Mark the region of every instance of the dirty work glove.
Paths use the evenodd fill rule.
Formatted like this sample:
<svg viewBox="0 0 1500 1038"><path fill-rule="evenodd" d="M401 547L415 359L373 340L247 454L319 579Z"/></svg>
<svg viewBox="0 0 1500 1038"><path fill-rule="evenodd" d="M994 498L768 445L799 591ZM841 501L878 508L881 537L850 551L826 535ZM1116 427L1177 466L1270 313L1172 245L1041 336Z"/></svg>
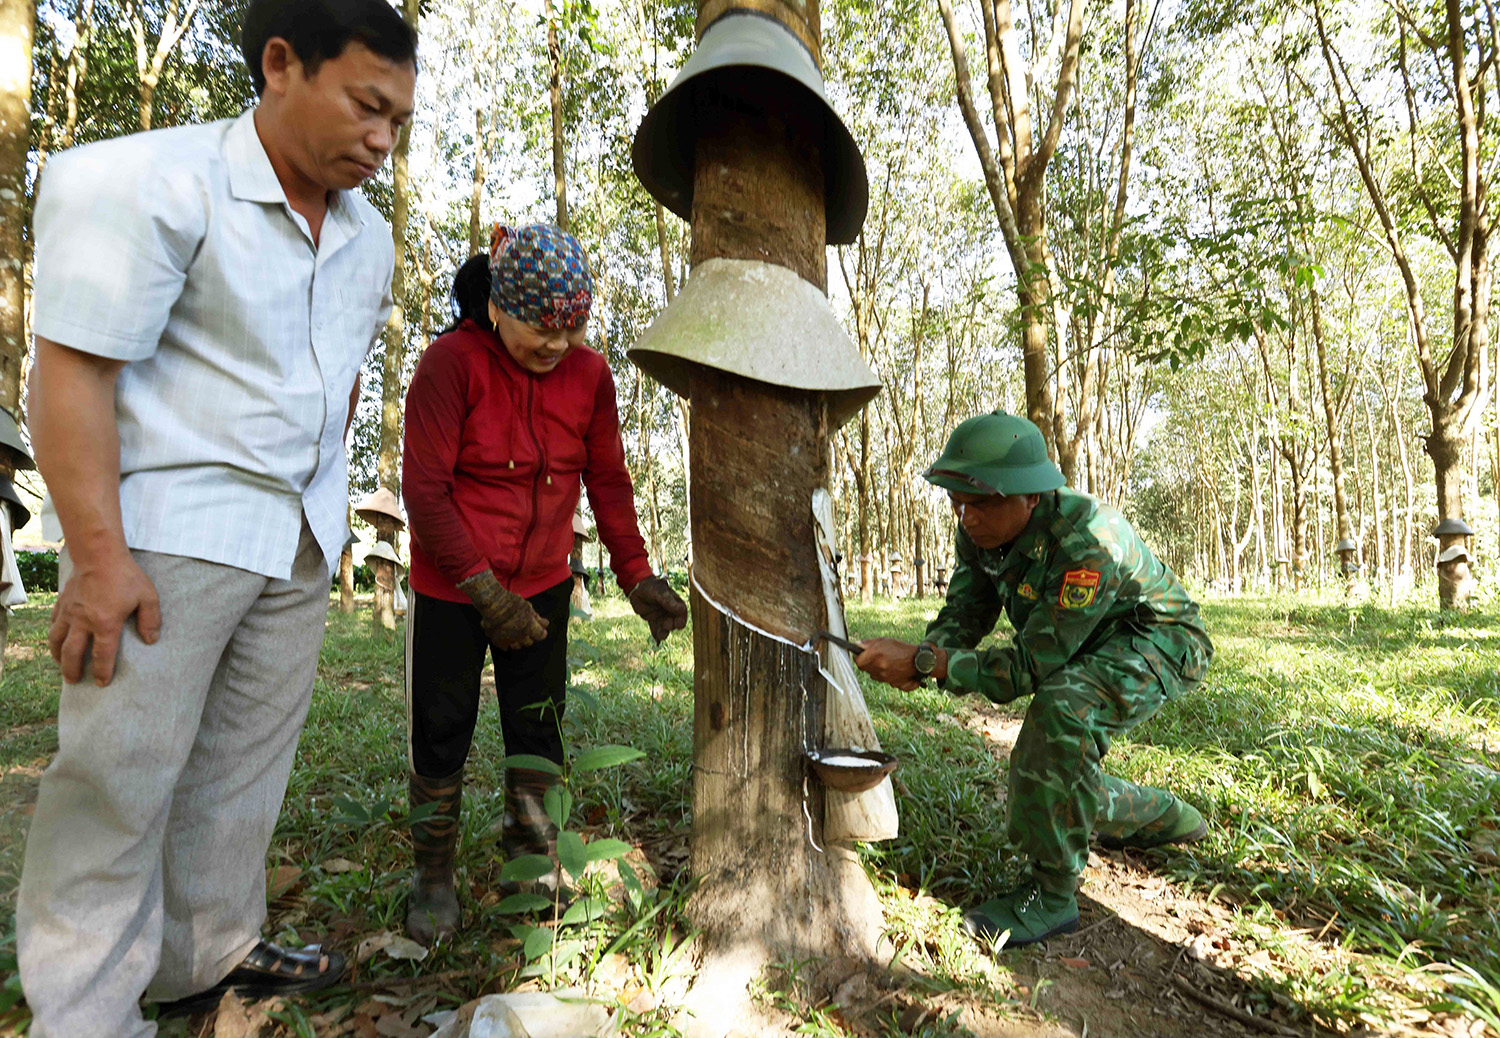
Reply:
<svg viewBox="0 0 1500 1038"><path fill-rule="evenodd" d="M494 647L506 651L530 646L546 637L548 625L546 620L540 618L527 600L503 587L490 569L485 569L456 584L458 588L465 592L479 611L483 630Z"/></svg>
<svg viewBox="0 0 1500 1038"><path fill-rule="evenodd" d="M633 610L648 623L652 637L660 645L672 631L685 628L688 614L687 606L672 589L666 579L660 576L653 576L642 580L628 593L628 600Z"/></svg>

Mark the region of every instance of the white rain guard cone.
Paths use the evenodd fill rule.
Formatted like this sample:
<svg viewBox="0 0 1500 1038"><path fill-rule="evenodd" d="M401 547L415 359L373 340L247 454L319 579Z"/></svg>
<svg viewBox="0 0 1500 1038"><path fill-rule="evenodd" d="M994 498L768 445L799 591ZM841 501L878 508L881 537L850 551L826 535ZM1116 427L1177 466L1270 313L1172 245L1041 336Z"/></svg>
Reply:
<svg viewBox="0 0 1500 1038"><path fill-rule="evenodd" d="M830 428L838 428L878 393L882 385L834 315L823 292L786 267L765 262L715 258L697 265L674 301L659 314L627 354L634 363L679 396L688 397L693 364L775 385L829 393Z"/></svg>

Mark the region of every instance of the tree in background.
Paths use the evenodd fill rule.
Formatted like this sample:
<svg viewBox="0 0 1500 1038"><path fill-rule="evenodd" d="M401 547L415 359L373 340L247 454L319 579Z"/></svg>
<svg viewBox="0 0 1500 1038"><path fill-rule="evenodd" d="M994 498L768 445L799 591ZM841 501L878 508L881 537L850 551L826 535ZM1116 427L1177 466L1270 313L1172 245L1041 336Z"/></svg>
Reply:
<svg viewBox="0 0 1500 1038"><path fill-rule="evenodd" d="M1399 3L1388 11L1387 39L1394 35L1394 59L1408 123L1391 135L1388 109L1368 104L1368 70L1351 69L1341 49L1324 0L1312 4L1318 42L1328 72L1332 101L1329 124L1355 160L1361 180L1378 215L1385 242L1400 271L1432 428L1424 443L1433 464L1439 520L1464 519L1463 459L1479 426L1491 392L1489 312L1493 285L1488 244L1491 229L1487 201L1493 149L1483 98L1500 86L1495 63L1500 54L1500 28L1495 11L1487 7L1467 15L1459 0L1448 0L1438 8L1416 10ZM1441 243L1452 263L1451 339L1446 354L1431 322L1411 253L1419 236ZM1467 559L1460 558L1439 567L1439 601L1444 608L1464 608L1474 586ZM1465 536L1449 532L1439 537L1440 548L1466 545Z"/></svg>
<svg viewBox="0 0 1500 1038"><path fill-rule="evenodd" d="M1057 329L1054 311L1060 300L1048 240L1047 169L1058 145L1076 80L1085 0L1068 0L1064 16L1061 0L1028 10L1029 21L1018 26L1009 0L979 0L983 25L989 110L996 137L994 146L974 101L966 47L949 0L937 0L952 52L958 102L983 170L986 185L1017 280L1016 291L1021 320L1022 359L1026 388L1026 414L1041 428L1055 454L1052 392L1048 359L1050 334ZM1024 54L1021 28L1028 29ZM1044 128L1038 115L1047 112Z"/></svg>

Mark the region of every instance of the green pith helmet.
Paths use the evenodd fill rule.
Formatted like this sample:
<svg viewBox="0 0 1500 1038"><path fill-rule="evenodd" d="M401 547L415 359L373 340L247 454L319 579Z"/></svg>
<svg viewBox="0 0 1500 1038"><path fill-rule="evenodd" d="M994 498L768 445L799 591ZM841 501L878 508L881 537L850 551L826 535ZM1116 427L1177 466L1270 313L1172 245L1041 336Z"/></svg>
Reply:
<svg viewBox="0 0 1500 1038"><path fill-rule="evenodd" d="M997 411L965 420L956 427L941 455L923 475L932 484L951 492L1014 495L1046 492L1064 486L1065 478L1049 457L1041 431L1025 418Z"/></svg>

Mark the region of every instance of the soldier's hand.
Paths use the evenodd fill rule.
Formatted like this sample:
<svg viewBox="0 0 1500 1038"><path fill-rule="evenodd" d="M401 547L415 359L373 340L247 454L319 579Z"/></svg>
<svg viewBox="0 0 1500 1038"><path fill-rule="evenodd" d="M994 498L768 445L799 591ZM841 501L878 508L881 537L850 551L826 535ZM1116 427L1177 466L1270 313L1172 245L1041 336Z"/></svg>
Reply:
<svg viewBox="0 0 1500 1038"><path fill-rule="evenodd" d="M854 660L855 665L875 679L904 691L910 691L920 686L921 680L915 671L914 660L918 646L891 638L876 638L863 640L864 650Z"/></svg>

